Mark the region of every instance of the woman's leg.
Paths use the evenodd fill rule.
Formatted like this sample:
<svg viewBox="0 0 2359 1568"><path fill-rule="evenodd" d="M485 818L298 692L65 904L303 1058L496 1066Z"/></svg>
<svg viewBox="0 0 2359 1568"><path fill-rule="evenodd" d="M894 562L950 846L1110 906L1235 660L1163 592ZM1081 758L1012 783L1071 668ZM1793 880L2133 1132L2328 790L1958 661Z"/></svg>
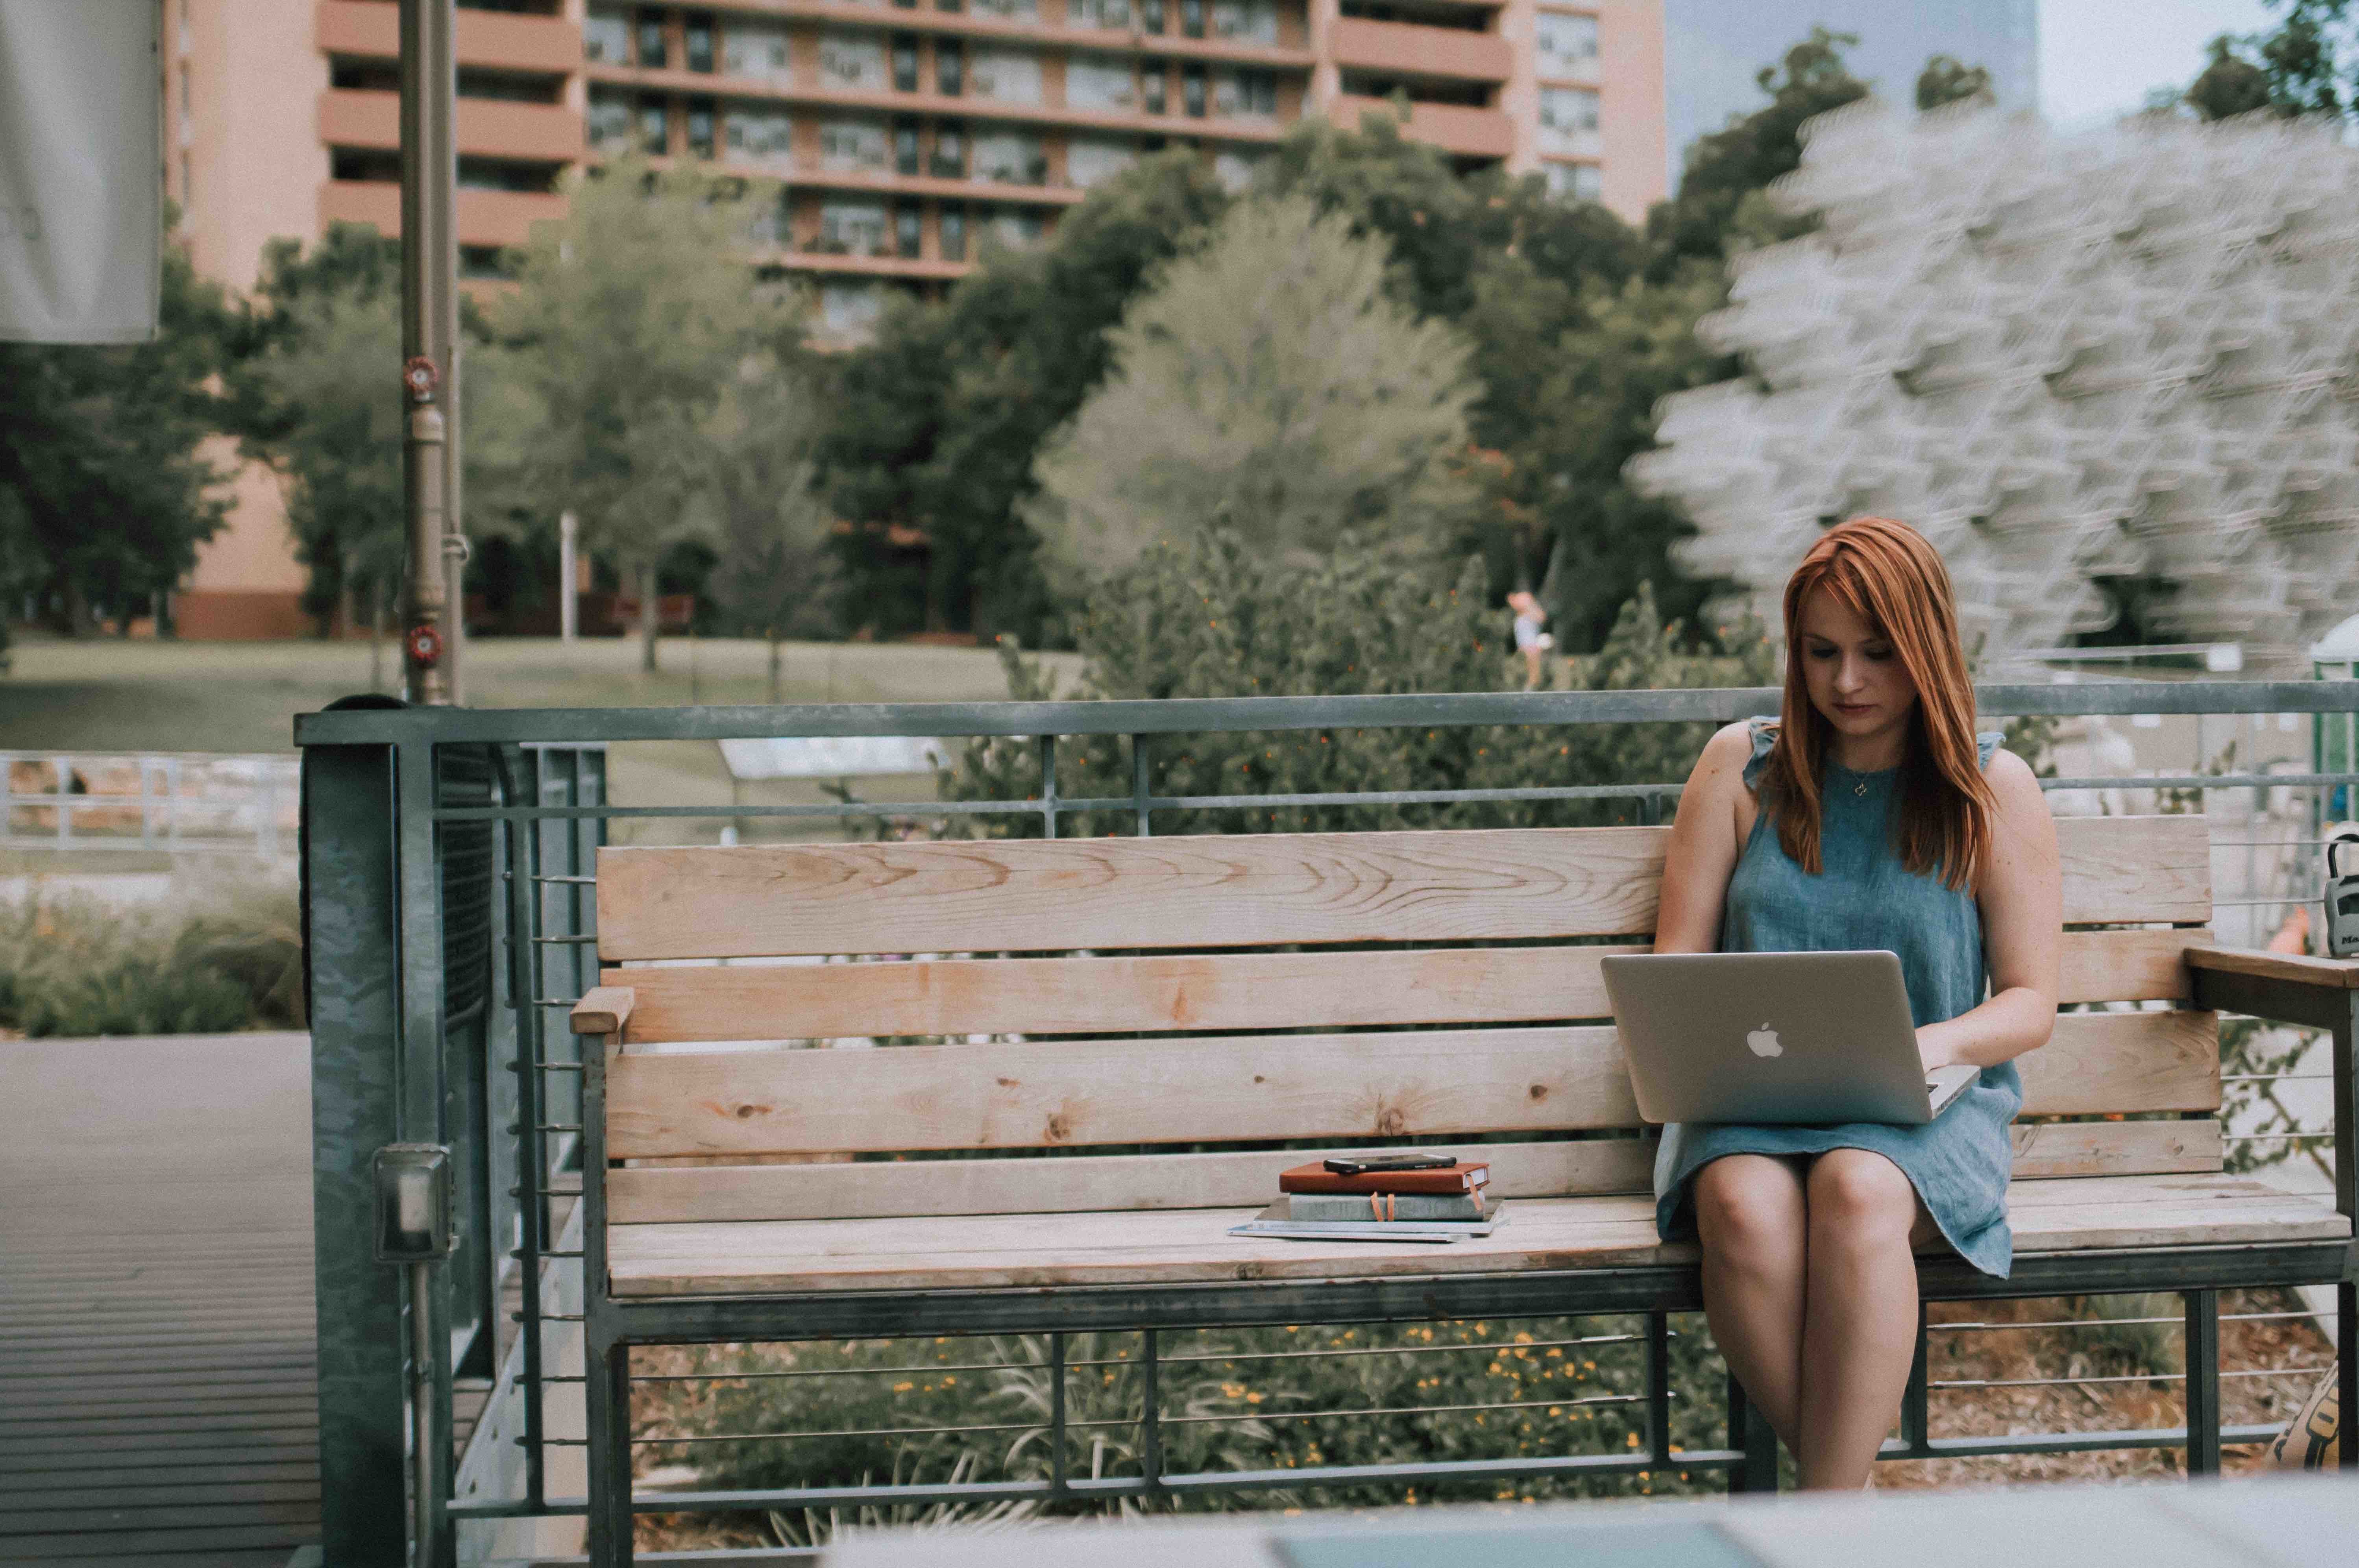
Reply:
<svg viewBox="0 0 2359 1568"><path fill-rule="evenodd" d="M1713 1160L1695 1174L1691 1189L1702 1253L1701 1282L1709 1325L1730 1369L1788 1448L1796 1450L1804 1323L1807 1223L1803 1179L1793 1161L1764 1155L1732 1155Z"/></svg>
<svg viewBox="0 0 2359 1568"><path fill-rule="evenodd" d="M1869 1150L1848 1149L1831 1151L1813 1162L1807 1178L1808 1236L1807 1307L1795 1451L1802 1488L1858 1489L1868 1479L1878 1449L1895 1423L1913 1358L1919 1312L1918 1280L1910 1242L1920 1211L1911 1182L1893 1161Z"/></svg>

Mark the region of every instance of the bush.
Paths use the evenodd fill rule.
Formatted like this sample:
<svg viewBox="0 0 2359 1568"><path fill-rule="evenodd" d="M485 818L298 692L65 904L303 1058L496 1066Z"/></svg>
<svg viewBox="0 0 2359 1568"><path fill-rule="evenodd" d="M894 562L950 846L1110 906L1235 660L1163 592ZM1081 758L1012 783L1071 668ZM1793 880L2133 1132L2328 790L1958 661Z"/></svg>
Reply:
<svg viewBox="0 0 2359 1568"><path fill-rule="evenodd" d="M125 908L85 897L45 898L36 894L0 905L0 1026L33 1036L196 1033L304 1026L299 920L291 889L235 886L191 908Z"/></svg>
<svg viewBox="0 0 2359 1568"><path fill-rule="evenodd" d="M1511 670L1507 613L1488 604L1479 561L1457 571L1430 557L1403 557L1347 535L1332 553L1311 558L1257 548L1234 528L1158 545L1094 594L1075 628L1085 671L1074 697L1114 699L1497 691L1520 686L1520 665ZM1712 727L1699 723L1270 732L1158 736L1152 755L1152 792L1161 796L1397 791L1684 780ZM1157 813L1156 832L1169 833L1608 824L1639 820L1636 800L1606 800L1169 811ZM1752 626L1729 633L1734 657L1704 657L1684 650L1684 627L1661 620L1649 588L1625 606L1603 649L1578 665L1576 680L1596 690L1767 683L1774 665L1770 648ZM1038 748L1020 736L975 740L942 781L947 799L1038 799ZM1133 793L1128 742L1120 736L1075 736L1060 743L1057 785L1064 798L1125 797ZM1046 677L1002 644L1013 700L1052 697ZM1079 836L1133 831L1128 811L1065 817L1059 831ZM1015 815L979 820L973 831L995 837L1037 835L1038 819Z"/></svg>

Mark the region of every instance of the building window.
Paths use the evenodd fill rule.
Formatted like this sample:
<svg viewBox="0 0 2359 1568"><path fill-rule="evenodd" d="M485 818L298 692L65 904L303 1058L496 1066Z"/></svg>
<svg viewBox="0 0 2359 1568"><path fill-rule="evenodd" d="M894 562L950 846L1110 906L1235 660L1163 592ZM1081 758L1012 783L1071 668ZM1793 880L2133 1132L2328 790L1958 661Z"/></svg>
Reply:
<svg viewBox="0 0 2359 1568"><path fill-rule="evenodd" d="M886 170L888 164L886 129L880 122L863 119L838 119L822 122L819 134L821 168L836 171Z"/></svg>
<svg viewBox="0 0 2359 1568"><path fill-rule="evenodd" d="M1190 63L1183 67L1182 80L1184 113L1190 117L1203 117L1206 113L1206 70L1201 64Z"/></svg>
<svg viewBox="0 0 2359 1568"><path fill-rule="evenodd" d="M1136 93L1131 63L1121 57L1077 53L1069 60L1066 70L1066 106L1072 109L1105 111L1127 111L1136 104Z"/></svg>
<svg viewBox="0 0 2359 1568"><path fill-rule="evenodd" d="M585 60L590 62L621 66L630 63L630 21L627 13L617 7L592 6L584 20L582 36Z"/></svg>
<svg viewBox="0 0 2359 1568"><path fill-rule="evenodd" d="M643 7L639 13L637 27L637 65L647 69L662 69L668 65L668 44L664 15L659 9Z"/></svg>
<svg viewBox="0 0 2359 1568"><path fill-rule="evenodd" d="M1276 73L1261 70L1223 68L1213 75L1213 113L1223 117L1271 118L1276 114Z"/></svg>
<svg viewBox="0 0 2359 1568"><path fill-rule="evenodd" d="M947 261L964 261L966 255L966 212L962 203L946 202L940 209L938 220L938 246L940 258Z"/></svg>
<svg viewBox="0 0 2359 1568"><path fill-rule="evenodd" d="M1128 30L1132 25L1132 0L1068 0L1068 21L1073 27L1122 30Z"/></svg>
<svg viewBox="0 0 2359 1568"><path fill-rule="evenodd" d="M1138 158L1136 145L1125 139L1092 136L1075 136L1067 144L1067 183L1086 190L1133 167Z"/></svg>
<svg viewBox="0 0 2359 1568"><path fill-rule="evenodd" d="M1147 114L1159 115L1167 114L1168 63L1160 59L1149 59L1141 63L1142 108Z"/></svg>
<svg viewBox="0 0 2359 1568"><path fill-rule="evenodd" d="M973 87L977 94L998 102L1038 106L1042 101L1042 72L1039 56L1028 50L1001 48L980 48L975 50L972 73Z"/></svg>
<svg viewBox="0 0 2359 1568"><path fill-rule="evenodd" d="M1602 193L1602 174L1597 165L1575 164L1550 161L1543 165L1548 191L1551 196L1588 201L1599 201Z"/></svg>
<svg viewBox="0 0 2359 1568"><path fill-rule="evenodd" d="M1229 149L1216 154L1213 162L1213 171L1216 179L1232 193L1241 192L1250 182L1257 167L1266 154L1257 151Z"/></svg>
<svg viewBox="0 0 2359 1568"><path fill-rule="evenodd" d="M1565 77L1585 80L1593 79L1598 53L1598 22L1594 16L1542 11L1537 15L1537 71L1541 78Z"/></svg>
<svg viewBox="0 0 2359 1568"><path fill-rule="evenodd" d="M1215 37L1276 44L1278 36L1276 0L1213 0L1211 10L1212 31Z"/></svg>
<svg viewBox="0 0 2359 1568"><path fill-rule="evenodd" d="M1045 183L1047 177L1047 157L1038 137L1016 132L996 132L977 136L974 141L974 177L1001 182L1037 185Z"/></svg>
<svg viewBox="0 0 2359 1568"><path fill-rule="evenodd" d="M691 71L710 73L715 70L714 25L712 14L707 12L690 12L685 18L683 28L683 51L687 68Z"/></svg>
<svg viewBox="0 0 2359 1568"><path fill-rule="evenodd" d="M871 36L843 33L823 33L819 43L821 84L830 89L880 92L886 89L887 78L884 43Z"/></svg>
<svg viewBox="0 0 2359 1568"><path fill-rule="evenodd" d="M512 276L502 249L495 245L460 245L458 249L458 275L462 279L475 280L505 279Z"/></svg>
<svg viewBox="0 0 2359 1568"><path fill-rule="evenodd" d="M970 0L970 9L973 14L1008 21L1037 22L1038 18L1038 0Z"/></svg>
<svg viewBox="0 0 2359 1568"><path fill-rule="evenodd" d="M938 38L935 47L938 93L944 96L960 96L963 91L963 55L962 44L956 39Z"/></svg>
<svg viewBox="0 0 2359 1568"><path fill-rule="evenodd" d="M693 98L689 101L686 114L687 149L691 156L706 160L715 156L715 110L713 101L707 98Z"/></svg>
<svg viewBox="0 0 2359 1568"><path fill-rule="evenodd" d="M549 191L557 169L548 165L494 158L461 157L456 163L456 185L465 190L536 193Z"/></svg>
<svg viewBox="0 0 2359 1568"><path fill-rule="evenodd" d="M944 121L937 125L929 172L935 178L962 179L967 177L967 148L962 122Z"/></svg>
<svg viewBox="0 0 2359 1568"><path fill-rule="evenodd" d="M1182 36L1191 38L1202 38L1205 35L1204 0L1180 0L1180 15Z"/></svg>
<svg viewBox="0 0 2359 1568"><path fill-rule="evenodd" d="M660 96L646 95L638 100L639 150L649 155L660 156L669 151L667 101Z"/></svg>
<svg viewBox="0 0 2359 1568"><path fill-rule="evenodd" d="M893 87L897 92L914 93L919 89L919 41L915 35L901 34L895 36L892 45L891 64Z"/></svg>
<svg viewBox="0 0 2359 1568"><path fill-rule="evenodd" d="M893 158L895 171L903 175L914 176L920 173L920 134L917 121L902 120L895 125L893 136Z"/></svg>
<svg viewBox="0 0 2359 1568"><path fill-rule="evenodd" d="M830 283L823 285L820 292L820 315L827 333L839 341L857 340L873 332L883 313L884 297L882 289L871 283Z"/></svg>
<svg viewBox="0 0 2359 1568"><path fill-rule="evenodd" d="M1542 150L1580 155L1593 155L1598 152L1600 95L1596 90L1572 87L1543 87L1539 92L1538 144Z"/></svg>
<svg viewBox="0 0 2359 1568"><path fill-rule="evenodd" d="M739 103L731 105L725 115L725 138L732 160L783 171L792 167L792 119L786 111L766 104Z"/></svg>
<svg viewBox="0 0 2359 1568"><path fill-rule="evenodd" d="M765 250L785 249L790 247L792 234L790 196L788 191L781 188L771 200L755 205L748 216L745 226L745 241L753 248Z"/></svg>
<svg viewBox="0 0 2359 1568"><path fill-rule="evenodd" d="M1002 209L989 218L989 231L993 238L1002 245L1013 249L1024 249L1037 244L1043 235L1045 226L1038 212L1026 209Z"/></svg>
<svg viewBox="0 0 2359 1568"><path fill-rule="evenodd" d="M919 259L922 253L922 229L919 211L916 205L905 203L897 207L894 216L895 245L897 255L905 259Z"/></svg>
<svg viewBox="0 0 2359 1568"><path fill-rule="evenodd" d="M589 93L586 123L587 141L592 152L617 156L629 150L633 134L634 108L632 96L620 92L593 86Z"/></svg>
<svg viewBox="0 0 2359 1568"><path fill-rule="evenodd" d="M512 74L507 72L461 67L456 73L456 97L554 105L561 102L563 77ZM397 68L394 69L393 91L398 91Z"/></svg>
<svg viewBox="0 0 2359 1568"><path fill-rule="evenodd" d="M733 18L725 29L723 46L724 68L727 73L785 82L791 80L790 33L783 24Z"/></svg>
<svg viewBox="0 0 2359 1568"><path fill-rule="evenodd" d="M854 256L878 256L887 254L887 213L884 203L863 201L828 201L821 206L819 241L814 248L824 253Z"/></svg>
<svg viewBox="0 0 2359 1568"><path fill-rule="evenodd" d="M1165 30L1166 14L1165 0L1139 0L1139 30L1148 34L1160 34Z"/></svg>
<svg viewBox="0 0 2359 1568"><path fill-rule="evenodd" d="M936 0L936 10L947 13L961 13L963 9L962 0Z"/></svg>

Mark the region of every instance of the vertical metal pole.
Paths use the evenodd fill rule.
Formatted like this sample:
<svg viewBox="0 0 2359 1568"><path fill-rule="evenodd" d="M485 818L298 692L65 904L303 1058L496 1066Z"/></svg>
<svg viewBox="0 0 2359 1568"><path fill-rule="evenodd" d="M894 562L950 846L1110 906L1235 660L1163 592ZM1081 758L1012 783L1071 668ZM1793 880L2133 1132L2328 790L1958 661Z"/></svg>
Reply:
<svg viewBox="0 0 2359 1568"><path fill-rule="evenodd" d="M400 1004L397 1076L400 1137L407 1141L449 1144L449 1094L444 1073L447 1052L442 1008L445 996L441 909L435 810L440 797L435 746L423 739L402 742L395 749L395 816L399 920L397 952ZM427 1283L427 1365L419 1372L431 1377L436 1390L449 1390L451 1375L449 1271L436 1270ZM433 1568L451 1568L456 1549L442 1490L439 1488L421 1506L420 1519L433 1521L419 1561ZM446 1396L433 1403L434 1442L444 1454L451 1446L451 1403Z"/></svg>
<svg viewBox="0 0 2359 1568"><path fill-rule="evenodd" d="M513 824L509 848L512 940L516 943L518 977L513 986L517 1082L518 1276L520 1288L521 1388L526 1498L537 1509L546 1501L541 1262L547 1215L542 1092L547 1031L539 999L545 996L546 948L538 940L544 931L541 873L545 821L531 817ZM522 801L536 807L543 804L545 750L519 747L518 768L524 779Z"/></svg>
<svg viewBox="0 0 2359 1568"><path fill-rule="evenodd" d="M587 1549L592 1568L628 1568L633 1552L630 1351L627 1342L618 1342L608 1296L607 1221L604 1122L605 1069L617 1037L582 1037L582 1155L584 1351L589 1481Z"/></svg>
<svg viewBox="0 0 2359 1568"><path fill-rule="evenodd" d="M1065 1334L1060 1331L1053 1331L1049 1334L1050 1427L1050 1485L1052 1497L1061 1498L1066 1490L1066 1438L1067 1409Z"/></svg>
<svg viewBox="0 0 2359 1568"><path fill-rule="evenodd" d="M1727 1473L1730 1493L1771 1494L1778 1490L1778 1464L1777 1441L1774 1430L1746 1395L1737 1378L1732 1373L1727 1379L1728 1443L1745 1456Z"/></svg>
<svg viewBox="0 0 2359 1568"><path fill-rule="evenodd" d="M457 357L453 20L451 0L400 0L400 136L402 152L403 376L406 403L404 488L409 600L405 644L406 694L412 702L440 705L456 702L458 597L451 583L464 543L456 523Z"/></svg>
<svg viewBox="0 0 2359 1568"><path fill-rule="evenodd" d="M578 568L577 560L579 520L575 513L568 509L560 517L560 639L566 645L572 645L578 637Z"/></svg>
<svg viewBox="0 0 2359 1568"><path fill-rule="evenodd" d="M1647 1313L1646 1340L1647 1443L1651 1464L1659 1468L1671 1465L1669 1410L1670 1386L1668 1313L1659 1311Z"/></svg>
<svg viewBox="0 0 2359 1568"><path fill-rule="evenodd" d="M433 1270L429 1263L417 1260L407 1269L410 1307L412 1384L412 1530L417 1568L433 1568L436 1559L433 1547L438 1519L437 1500L443 1489L442 1473L447 1465L447 1449L438 1444L437 1390L432 1373L435 1360L432 1333Z"/></svg>
<svg viewBox="0 0 2359 1568"><path fill-rule="evenodd" d="M2198 1290L2183 1292L2184 1316L2185 1403L2187 1433L2186 1466L2189 1476L2219 1475L2221 1463L2221 1427L2217 1290Z"/></svg>
<svg viewBox="0 0 2359 1568"><path fill-rule="evenodd" d="M1149 761L1151 735L1143 733L1132 735L1131 741L1133 773L1133 792L1136 836L1143 837L1151 836L1150 810L1148 804L1150 794Z"/></svg>
<svg viewBox="0 0 2359 1568"><path fill-rule="evenodd" d="M2347 1000L2343 1022L2332 1031L2335 1194L2338 1212L2348 1218L2359 1213L2359 994L2345 993ZM2338 1395L2341 1423L2339 1466L2347 1473L2359 1472L2359 1255L2354 1256L2337 1290ZM2359 762L2359 757L2346 750L2346 768Z"/></svg>
<svg viewBox="0 0 2359 1568"><path fill-rule="evenodd" d="M1056 777L1056 737L1052 735L1038 736L1039 757L1042 779L1044 836L1051 840L1058 836L1058 799Z"/></svg>
<svg viewBox="0 0 2359 1568"><path fill-rule="evenodd" d="M1142 1476L1151 1492L1160 1492L1163 1462L1160 1444L1158 1333L1152 1328L1142 1331L1143 1349L1141 1367L1142 1399L1141 1454Z"/></svg>
<svg viewBox="0 0 2359 1568"><path fill-rule="evenodd" d="M402 1298L399 1273L375 1261L369 1242L374 1188L371 1163L377 1149L400 1139L397 1073L399 980L393 753L382 746L308 747L303 759L301 876L310 1002L321 1536L326 1560L343 1568L397 1568L405 1562L404 1449L405 1355L400 1330Z"/></svg>
<svg viewBox="0 0 2359 1568"><path fill-rule="evenodd" d="M1927 1456L1930 1432L1929 1404L1929 1355L1926 1309L1919 1301L1915 1346L1908 1380L1904 1392L1900 1423L1902 1443L1912 1456Z"/></svg>

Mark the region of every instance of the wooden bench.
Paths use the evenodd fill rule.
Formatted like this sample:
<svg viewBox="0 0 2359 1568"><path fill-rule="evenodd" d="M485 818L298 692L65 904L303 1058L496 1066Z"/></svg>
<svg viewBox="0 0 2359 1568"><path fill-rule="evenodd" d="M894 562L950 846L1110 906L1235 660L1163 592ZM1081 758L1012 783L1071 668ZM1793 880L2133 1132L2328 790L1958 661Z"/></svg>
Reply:
<svg viewBox="0 0 2359 1568"><path fill-rule="evenodd" d="M626 1561L630 1501L627 1347L636 1343L1677 1310L1697 1306L1693 1248L1657 1241L1648 1191L1652 1149L1626 1083L1597 960L1644 944L1652 928L1667 829L1635 828L602 849L596 887L603 985L573 1009L575 1031L606 1038L585 1075L585 1202L593 1559ZM2191 1330L2224 1287L2336 1282L2352 1323L2352 1007L2359 966L2211 948L2210 843L2201 816L2064 820L2063 1002L2147 1005L2062 1014L2049 1045L2023 1061L2027 1118L2016 1127L2015 1277L1992 1281L1947 1255L1919 1262L1928 1298L2158 1290L2189 1292ZM1226 1230L1275 1196L1277 1171L1309 1158L1432 1135L1481 1139L1512 1217L1490 1236L1439 1247L1236 1238ZM2215 1007L2335 1029L2341 1192L2332 1203L2223 1173ZM2217 1463L2217 1367L2190 1345L2190 1467ZM745 1042L862 1037L952 1040L864 1050L746 1049ZM882 962L714 964L709 961L913 953L976 954ZM1762 1432L1753 1420L1742 1473L1760 1484Z"/></svg>

